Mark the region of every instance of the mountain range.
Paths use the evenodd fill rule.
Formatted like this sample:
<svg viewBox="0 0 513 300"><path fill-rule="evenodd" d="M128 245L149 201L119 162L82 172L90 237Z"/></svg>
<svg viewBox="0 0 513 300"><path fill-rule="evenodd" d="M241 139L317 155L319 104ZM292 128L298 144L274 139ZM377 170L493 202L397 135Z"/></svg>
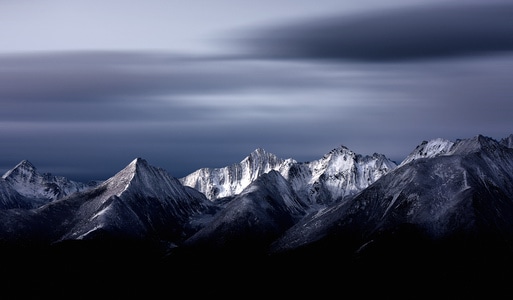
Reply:
<svg viewBox="0 0 513 300"><path fill-rule="evenodd" d="M255 285L263 285L285 293L285 286L292 283L297 294L308 285L323 284L323 292L334 292L342 285L347 291L369 285L380 285L383 295L403 296L406 289L435 285L450 289L455 296L471 295L482 287L503 288L513 277L513 134L500 140L481 135L452 141L441 138L420 142L402 162L397 163L380 154L360 155L343 146L333 149L317 160L306 162L280 158L262 149L257 149L239 162L222 168L202 168L182 178L174 178L166 170L150 165L144 158L136 158L106 181L75 182L62 177L39 173L29 161L23 160L0 178L0 258L12 280L27 280L25 269L30 269L31 284L49 292L60 286L85 281L83 274L110 265L110 275L139 287L143 282L157 290L167 283L183 290L187 278L194 278L220 294L217 288L236 285L261 292ZM36 281L52 268L60 275L51 280Z"/></svg>

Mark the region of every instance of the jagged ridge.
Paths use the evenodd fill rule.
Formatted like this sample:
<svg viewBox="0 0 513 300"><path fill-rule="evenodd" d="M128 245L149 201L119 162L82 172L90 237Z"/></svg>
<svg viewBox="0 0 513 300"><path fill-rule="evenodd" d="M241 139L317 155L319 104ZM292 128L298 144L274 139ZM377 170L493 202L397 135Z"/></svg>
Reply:
<svg viewBox="0 0 513 300"><path fill-rule="evenodd" d="M277 171L290 182L294 190L302 200L313 205L323 205L333 202L339 201L343 198L358 192L397 166L395 163L384 156L376 153L371 156L363 156L355 153L343 145L332 150L320 159L310 162L298 162L292 159L280 159L262 149L257 149L238 164L222 168L202 168L180 179L183 184L194 188L205 194L210 200L236 195L262 174L267 173L273 170Z"/></svg>
<svg viewBox="0 0 513 300"><path fill-rule="evenodd" d="M64 197L71 194L89 189L96 185L98 183L94 181L86 183L73 181L61 176L55 176L49 173L40 174L32 163L27 160L23 160L13 168L7 171L2 177L10 187L21 195L33 201L31 207L36 207L41 205Z"/></svg>

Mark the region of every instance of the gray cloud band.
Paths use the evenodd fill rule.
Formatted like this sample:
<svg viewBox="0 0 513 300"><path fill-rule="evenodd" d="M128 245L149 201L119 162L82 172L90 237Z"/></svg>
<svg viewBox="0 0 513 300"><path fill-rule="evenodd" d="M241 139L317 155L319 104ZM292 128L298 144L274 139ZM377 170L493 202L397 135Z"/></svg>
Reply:
<svg viewBox="0 0 513 300"><path fill-rule="evenodd" d="M471 4L427 6L378 12L356 16L335 16L265 29L249 34L240 41L253 55L271 58L336 59L355 61L379 62L417 60L461 56L476 55L513 50L513 3L500 3L491 1L483 4Z"/></svg>

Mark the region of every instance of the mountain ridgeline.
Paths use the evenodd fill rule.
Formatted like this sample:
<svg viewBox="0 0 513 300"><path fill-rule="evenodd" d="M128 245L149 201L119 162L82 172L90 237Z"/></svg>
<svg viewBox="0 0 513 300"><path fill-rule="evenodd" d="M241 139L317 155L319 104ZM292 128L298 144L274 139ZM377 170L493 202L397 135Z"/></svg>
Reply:
<svg viewBox="0 0 513 300"><path fill-rule="evenodd" d="M102 182L79 183L49 174L39 174L33 165L25 160L4 174L0 180L0 242L5 252L2 258L14 254L38 263L44 257L62 261L62 256L73 252L71 260L81 258L83 266L100 261L117 261L124 268L138 260L158 264L160 270L190 275L199 268L208 276L215 278L231 262L232 274L248 269L273 270L266 278L267 283L282 277L319 282L325 269L338 270L353 283L361 275L380 282L391 280L386 270L395 269L404 274L400 278L414 285L420 283L407 274L421 276L430 272L440 281L451 280L466 284L513 278L513 201L513 134L499 141L479 134L471 138L450 141L442 138L421 142L399 165L381 154L362 156L341 145L317 160L306 162L280 158L259 148L241 161L222 168L202 168L182 178L174 178L165 170L152 166L145 159L137 158L112 177ZM483 277L493 271L500 275ZM237 275L214 281L220 283ZM339 275L322 282L335 281Z"/></svg>

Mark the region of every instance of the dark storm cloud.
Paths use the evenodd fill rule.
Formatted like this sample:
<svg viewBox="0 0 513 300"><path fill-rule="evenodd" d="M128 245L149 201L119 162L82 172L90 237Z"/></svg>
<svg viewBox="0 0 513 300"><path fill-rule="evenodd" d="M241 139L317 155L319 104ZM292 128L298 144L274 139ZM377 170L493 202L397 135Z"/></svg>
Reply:
<svg viewBox="0 0 513 300"><path fill-rule="evenodd" d="M393 61L416 60L460 56L478 55L513 50L513 3L490 1L482 4L472 3L462 3L455 5L420 6L391 10L386 10L354 16L340 15L269 28L255 33L245 33L250 37L241 39L255 55L272 58L338 59L360 61Z"/></svg>

